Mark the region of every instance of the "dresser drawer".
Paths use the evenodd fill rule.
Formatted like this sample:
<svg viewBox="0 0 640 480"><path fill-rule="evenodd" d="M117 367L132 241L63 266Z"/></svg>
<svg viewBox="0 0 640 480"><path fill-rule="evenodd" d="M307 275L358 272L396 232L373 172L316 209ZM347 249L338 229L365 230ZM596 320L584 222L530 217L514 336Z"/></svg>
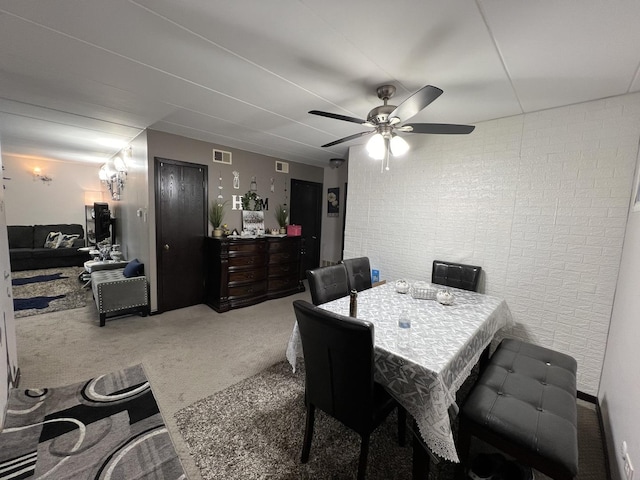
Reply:
<svg viewBox="0 0 640 480"><path fill-rule="evenodd" d="M263 266L266 258L262 255L243 255L241 256L229 256L228 263L229 267L257 266Z"/></svg>
<svg viewBox="0 0 640 480"><path fill-rule="evenodd" d="M278 241L270 241L269 244L268 249L270 253L285 251L296 251L300 249L299 243L300 243L297 239L293 240L287 239L282 239Z"/></svg>
<svg viewBox="0 0 640 480"><path fill-rule="evenodd" d="M268 283L268 288L270 293L288 289L296 287L298 285L298 281L297 277L283 277L279 278L269 278Z"/></svg>
<svg viewBox="0 0 640 480"><path fill-rule="evenodd" d="M228 279L229 283L248 282L263 280L266 276L266 268L261 268L259 269L249 269L229 271Z"/></svg>
<svg viewBox="0 0 640 480"><path fill-rule="evenodd" d="M273 253L269 254L269 265L273 265L281 263L293 262L297 260L300 254L296 251L283 251L285 252Z"/></svg>
<svg viewBox="0 0 640 480"><path fill-rule="evenodd" d="M264 242L240 241L229 243L228 252L250 253L263 254L266 250L266 246Z"/></svg>
<svg viewBox="0 0 640 480"><path fill-rule="evenodd" d="M297 279L298 267L298 262L291 262L293 263L274 264L269 266L268 273L269 271L269 277L283 276L292 275L296 275Z"/></svg>
<svg viewBox="0 0 640 480"><path fill-rule="evenodd" d="M262 282L257 282L246 285L239 286L229 287L228 291L228 295L230 298L246 296L254 296L266 293L267 285L267 281L260 281Z"/></svg>

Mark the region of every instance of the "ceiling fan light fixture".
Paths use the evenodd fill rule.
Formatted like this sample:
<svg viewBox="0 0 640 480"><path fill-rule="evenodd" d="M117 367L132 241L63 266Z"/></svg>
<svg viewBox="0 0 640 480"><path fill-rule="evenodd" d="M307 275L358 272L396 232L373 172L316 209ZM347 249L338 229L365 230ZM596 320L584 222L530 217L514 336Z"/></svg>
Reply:
<svg viewBox="0 0 640 480"><path fill-rule="evenodd" d="M401 156L408 152L409 148L409 144L401 137L394 134L391 139L390 143L390 147L391 153L395 156Z"/></svg>
<svg viewBox="0 0 640 480"><path fill-rule="evenodd" d="M370 157L376 160L383 160L385 156L386 145L384 137L379 133L375 133L370 139L367 143L366 148L368 153Z"/></svg>

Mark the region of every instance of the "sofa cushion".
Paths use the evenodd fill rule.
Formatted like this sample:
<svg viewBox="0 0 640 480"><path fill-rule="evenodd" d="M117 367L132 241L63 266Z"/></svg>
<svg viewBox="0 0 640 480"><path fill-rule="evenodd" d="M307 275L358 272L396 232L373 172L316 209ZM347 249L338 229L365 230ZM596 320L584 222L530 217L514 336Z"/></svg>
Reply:
<svg viewBox="0 0 640 480"><path fill-rule="evenodd" d="M77 248L58 248L56 249L46 248L36 248L31 250L32 254L31 256L35 259L51 258L74 257L75 256L81 257L87 259L89 258L87 254L82 252L79 252Z"/></svg>
<svg viewBox="0 0 640 480"><path fill-rule="evenodd" d="M144 275L144 264L140 263L137 258L132 260L128 263L124 269L123 273L124 277L129 278Z"/></svg>
<svg viewBox="0 0 640 480"><path fill-rule="evenodd" d="M33 248L12 248L10 252L10 257L11 261L22 259L28 259L33 257ZM51 251L48 248L47 251Z"/></svg>
<svg viewBox="0 0 640 480"><path fill-rule="evenodd" d="M68 234L62 233L59 241L58 248L69 248L74 247L75 241L75 240L79 238L79 234Z"/></svg>
<svg viewBox="0 0 640 480"><path fill-rule="evenodd" d="M54 249L58 248L62 234L61 232L57 232L51 231L47 236L43 245L44 248L50 249Z"/></svg>
<svg viewBox="0 0 640 480"><path fill-rule="evenodd" d="M22 248L34 248L33 241L34 226L7 226L9 249Z"/></svg>
<svg viewBox="0 0 640 480"><path fill-rule="evenodd" d="M49 232L61 232L65 234L79 234L80 238L84 238L84 230L81 224L51 224L49 225L34 225L33 242L33 247L36 248L44 246L45 241Z"/></svg>

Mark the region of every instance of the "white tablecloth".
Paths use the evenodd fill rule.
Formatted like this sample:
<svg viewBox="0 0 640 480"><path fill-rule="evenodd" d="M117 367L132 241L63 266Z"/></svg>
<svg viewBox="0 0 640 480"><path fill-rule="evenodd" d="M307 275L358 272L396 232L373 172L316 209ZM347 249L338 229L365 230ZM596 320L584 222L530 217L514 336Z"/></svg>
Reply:
<svg viewBox="0 0 640 480"><path fill-rule="evenodd" d="M425 442L433 452L441 457L455 462L459 461L451 430L448 410L455 402L455 393L466 379L482 353L500 329L513 324L512 314L503 299L468 291L448 288L455 296L453 305L445 306L433 300L413 299L409 293L403 294L396 293L393 282L358 293L358 318L373 322L375 331L375 379L393 393L400 402L415 419ZM295 370L296 360L303 355L298 327L296 322L287 349L287 359ZM320 305L325 309L338 314L349 315L349 296ZM401 311L406 311L411 321L411 329L398 328L398 319Z"/></svg>

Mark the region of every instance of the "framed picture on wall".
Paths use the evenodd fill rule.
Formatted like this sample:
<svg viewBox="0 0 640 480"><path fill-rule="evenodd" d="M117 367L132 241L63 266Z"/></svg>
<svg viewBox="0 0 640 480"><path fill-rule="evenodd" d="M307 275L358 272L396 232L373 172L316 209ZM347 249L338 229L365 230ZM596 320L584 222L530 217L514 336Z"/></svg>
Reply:
<svg viewBox="0 0 640 480"><path fill-rule="evenodd" d="M335 217L339 216L339 187L332 188L328 188L327 201L327 217Z"/></svg>

